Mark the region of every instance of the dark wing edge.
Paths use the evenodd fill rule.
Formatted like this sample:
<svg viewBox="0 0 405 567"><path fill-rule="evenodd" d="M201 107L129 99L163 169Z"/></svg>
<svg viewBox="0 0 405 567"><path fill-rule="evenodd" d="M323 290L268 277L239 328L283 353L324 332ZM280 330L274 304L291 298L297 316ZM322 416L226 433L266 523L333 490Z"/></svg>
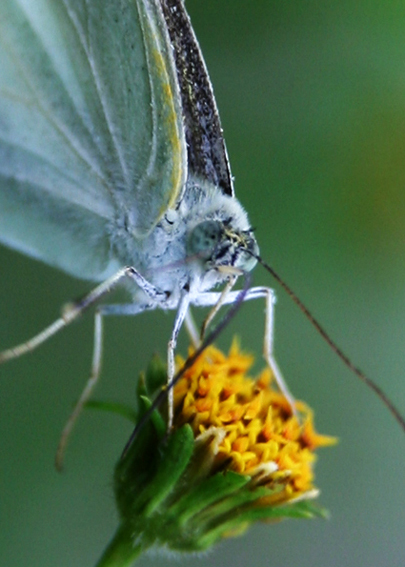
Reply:
<svg viewBox="0 0 405 567"><path fill-rule="evenodd" d="M203 57L188 15L184 7L183 0L160 0L172 45L181 97L187 147L188 165L188 172L211 182L227 195L234 196L233 182L228 157L213 89Z"/></svg>

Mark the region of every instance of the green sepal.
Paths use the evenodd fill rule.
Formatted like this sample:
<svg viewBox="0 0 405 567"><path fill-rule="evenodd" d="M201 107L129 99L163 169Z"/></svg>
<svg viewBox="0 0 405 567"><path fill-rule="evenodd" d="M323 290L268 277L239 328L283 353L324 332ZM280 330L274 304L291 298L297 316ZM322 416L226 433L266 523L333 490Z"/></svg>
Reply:
<svg viewBox="0 0 405 567"><path fill-rule="evenodd" d="M227 534L239 534L244 532L249 524L241 515L240 512L250 506L255 506L257 501L261 498L270 496L278 492L278 489L274 490L263 486L262 487L252 486L249 481L238 491L219 501L209 508L197 514L191 519L190 524L195 524L201 526L201 536L198 542L198 548L201 550L208 549ZM232 473L242 478L246 477Z"/></svg>
<svg viewBox="0 0 405 567"><path fill-rule="evenodd" d="M173 490L176 484L185 470L189 462L193 452L194 444L194 438L192 430L188 424L181 428L170 435L167 444L162 450L155 476L149 480L147 488L143 492L138 501L140 507L146 506L141 514L145 517L150 516L163 501Z"/></svg>
<svg viewBox="0 0 405 567"><path fill-rule="evenodd" d="M208 507L239 490L250 481L250 477L240 475L231 471L226 473L218 473L213 476L206 479L195 486L191 486L189 492L184 495L176 504L171 507L170 512L175 517L178 524L182 526L194 516Z"/></svg>
<svg viewBox="0 0 405 567"><path fill-rule="evenodd" d="M262 507L256 502L251 505L247 508L239 510L238 509L230 510L228 518L224 517L217 517L211 529L207 528L203 536L199 541L200 549L209 549L218 541L225 537L240 535L253 523L260 521L267 521L284 519L289 518L306 518L306 519L318 517L326 518L328 513L324 510L306 501L296 503L284 506Z"/></svg>
<svg viewBox="0 0 405 567"><path fill-rule="evenodd" d="M215 518L216 523L227 522L229 514L233 516L235 515L235 510L239 511L249 504L258 500L261 498L270 496L276 493L278 490L270 489L266 487L252 487L248 485L243 489L225 499L218 502L211 507L209 511L203 511L196 517L196 521L207 524ZM242 475L237 475L243 478L247 478Z"/></svg>
<svg viewBox="0 0 405 567"><path fill-rule="evenodd" d="M127 449L125 455L120 458L116 466L114 476L114 485L116 501L121 517L126 517L132 513L134 502L139 494L143 492L148 485L149 481L155 474L158 466L159 458L159 453L151 448L158 447L164 435L165 427L164 422L158 411L154 411L144 425L139 431ZM147 398L141 397L139 401L139 415L143 415L151 407L151 402Z"/></svg>
<svg viewBox="0 0 405 567"><path fill-rule="evenodd" d="M148 419L153 425L157 434L159 439L163 439L166 433L167 429L166 423L164 419L158 410L154 410L150 415ZM139 423L140 418L150 410L152 403L149 398L145 396L141 396L139 399L139 408L137 422ZM138 434L139 435L146 423L140 430Z"/></svg>
<svg viewBox="0 0 405 567"><path fill-rule="evenodd" d="M145 387L146 389L145 394L150 397L151 397L167 383L167 366L163 362L159 356L155 354L150 361L146 370L145 379Z"/></svg>
<svg viewBox="0 0 405 567"><path fill-rule="evenodd" d="M290 518L298 519L303 518L309 519L317 517L327 518L327 512L319 507L308 501L304 501L283 505L261 505L259 500L254 503L246 507L242 507L237 515L234 515L230 522L224 522L223 525L227 525L229 529L233 529L239 522L248 525L258 521L274 520Z"/></svg>
<svg viewBox="0 0 405 567"><path fill-rule="evenodd" d="M145 373L144 372L140 372L137 383L136 390L136 396L138 399L143 396L147 397L147 390Z"/></svg>
<svg viewBox="0 0 405 567"><path fill-rule="evenodd" d="M284 518L294 518L298 519L303 518L309 519L316 518L329 519L330 516L329 511L321 507L311 500L302 500L302 501L290 504L291 505L280 506L280 509L284 509L284 514L281 516Z"/></svg>

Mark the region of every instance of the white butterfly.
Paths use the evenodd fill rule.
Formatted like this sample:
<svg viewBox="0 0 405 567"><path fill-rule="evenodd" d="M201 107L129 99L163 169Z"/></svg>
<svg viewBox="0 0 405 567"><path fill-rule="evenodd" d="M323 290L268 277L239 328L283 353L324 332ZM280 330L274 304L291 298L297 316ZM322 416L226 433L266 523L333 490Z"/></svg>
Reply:
<svg viewBox="0 0 405 567"><path fill-rule="evenodd" d="M60 449L60 457L74 421L97 381L101 360L102 316L113 314L134 314L158 308L177 311L168 349L168 381L174 376L174 350L184 319L195 341L197 335L188 313L189 306L213 306L207 324L222 304L234 302L238 292L231 290L238 276L253 268L259 251L245 211L235 198L231 174L212 88L192 27L181 0L2 0L0 8L0 242L78 277L101 283L85 299L67 308L61 318L30 341L0 354L0 362L34 349L121 282L126 284L133 299L126 305L101 305L96 312L95 345L92 375L64 431ZM274 294L270 289L259 287L248 290L246 299L264 297L267 301L265 355L284 393L293 402L272 355ZM220 284L226 284L223 291L210 291Z"/></svg>

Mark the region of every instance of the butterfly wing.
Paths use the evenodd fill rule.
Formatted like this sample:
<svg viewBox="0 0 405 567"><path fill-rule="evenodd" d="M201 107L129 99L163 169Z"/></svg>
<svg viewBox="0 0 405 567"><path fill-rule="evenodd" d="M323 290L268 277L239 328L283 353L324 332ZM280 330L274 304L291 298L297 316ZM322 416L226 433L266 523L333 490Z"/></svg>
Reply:
<svg viewBox="0 0 405 567"><path fill-rule="evenodd" d="M189 175L208 181L221 192L232 197L234 196L233 183L225 142L212 86L201 51L188 15L185 9L183 0L160 0L168 31L173 48L180 90L187 148Z"/></svg>
<svg viewBox="0 0 405 567"><path fill-rule="evenodd" d="M112 248L112 235L118 226L130 231L136 242L151 230L165 210L180 198L185 179L187 161L179 91L169 38L158 1L124 0L107 1L86 0L1 0L0 13L0 241L81 278L102 279L117 269Z"/></svg>

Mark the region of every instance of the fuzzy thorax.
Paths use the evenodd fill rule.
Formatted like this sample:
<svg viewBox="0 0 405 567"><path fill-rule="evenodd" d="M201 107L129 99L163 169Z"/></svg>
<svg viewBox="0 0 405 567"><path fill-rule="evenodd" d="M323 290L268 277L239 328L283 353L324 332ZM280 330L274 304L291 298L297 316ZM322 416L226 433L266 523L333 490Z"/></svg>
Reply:
<svg viewBox="0 0 405 567"><path fill-rule="evenodd" d="M124 265L132 265L151 283L167 295L161 308L176 309L182 289L188 289L193 303L193 297L224 282L229 277L219 267L229 266L244 271L250 271L256 263L254 256L259 250L251 229L247 215L240 203L234 198L223 194L216 188L207 184L189 182L184 196L174 209L169 209L149 234L141 240L133 238L127 230L126 238L121 238L117 246L117 254ZM132 289L135 301L145 301L145 295L139 289Z"/></svg>

